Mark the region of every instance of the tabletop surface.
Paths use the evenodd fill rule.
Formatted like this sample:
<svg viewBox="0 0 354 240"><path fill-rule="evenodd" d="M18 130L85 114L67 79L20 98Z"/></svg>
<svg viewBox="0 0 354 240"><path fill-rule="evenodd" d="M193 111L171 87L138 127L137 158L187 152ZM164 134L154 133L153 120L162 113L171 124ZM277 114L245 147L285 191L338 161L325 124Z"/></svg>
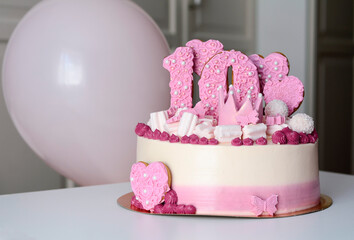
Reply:
<svg viewBox="0 0 354 240"><path fill-rule="evenodd" d="M118 197L131 191L129 183L125 183L35 192L5 195L0 196L0 240L7 239L19 239L23 240L32 239L83 239L87 240L94 239L169 239L258 239L354 239L354 176L324 172L320 172L321 193L332 197L333 205L327 209L319 212L299 216L273 219L257 219L206 217L168 216L149 215L130 211L119 206L116 201Z"/></svg>

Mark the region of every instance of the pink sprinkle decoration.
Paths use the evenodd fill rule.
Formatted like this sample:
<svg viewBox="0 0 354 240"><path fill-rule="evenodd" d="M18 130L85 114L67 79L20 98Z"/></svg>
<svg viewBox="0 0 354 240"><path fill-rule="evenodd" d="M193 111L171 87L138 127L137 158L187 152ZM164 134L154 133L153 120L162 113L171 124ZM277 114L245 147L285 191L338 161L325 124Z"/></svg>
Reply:
<svg viewBox="0 0 354 240"><path fill-rule="evenodd" d="M148 129L144 123L138 123L135 129L135 133L139 136L144 136L145 133Z"/></svg>
<svg viewBox="0 0 354 240"><path fill-rule="evenodd" d="M175 206L175 213L178 214L185 214L185 205L184 204L180 204L180 205Z"/></svg>
<svg viewBox="0 0 354 240"><path fill-rule="evenodd" d="M185 137L184 135L181 139L181 143L184 144L190 143L190 138L189 137L185 135Z"/></svg>
<svg viewBox="0 0 354 240"><path fill-rule="evenodd" d="M309 134L307 136L309 139L310 144L311 143L315 143L316 141L315 137L313 135Z"/></svg>
<svg viewBox="0 0 354 240"><path fill-rule="evenodd" d="M287 128L284 128L281 130L284 134L292 132L292 131L289 127L285 127Z"/></svg>
<svg viewBox="0 0 354 240"><path fill-rule="evenodd" d="M176 143L180 141L179 137L173 134L170 136L169 142L174 143Z"/></svg>
<svg viewBox="0 0 354 240"><path fill-rule="evenodd" d="M239 138L234 138L231 142L232 145L235 146L241 146L243 144L241 139Z"/></svg>
<svg viewBox="0 0 354 240"><path fill-rule="evenodd" d="M145 132L144 137L149 139L153 139L153 133L151 129L150 128Z"/></svg>
<svg viewBox="0 0 354 240"><path fill-rule="evenodd" d="M134 194L131 200L131 205L139 209L144 209L141 203L137 200L135 195Z"/></svg>
<svg viewBox="0 0 354 240"><path fill-rule="evenodd" d="M190 139L190 143L193 144L199 144L199 137L195 134L194 134L189 137Z"/></svg>
<svg viewBox="0 0 354 240"><path fill-rule="evenodd" d="M166 193L165 196L165 203L168 204L177 204L178 200L178 197L176 192L175 191L171 189L171 190Z"/></svg>
<svg viewBox="0 0 354 240"><path fill-rule="evenodd" d="M154 209L154 213L157 214L163 214L163 209L164 205L163 204L159 204L155 206Z"/></svg>
<svg viewBox="0 0 354 240"><path fill-rule="evenodd" d="M251 138L247 138L243 140L243 144L247 146L250 146L254 144L254 142Z"/></svg>
<svg viewBox="0 0 354 240"><path fill-rule="evenodd" d="M275 144L286 144L287 142L287 140L285 134L281 131L276 131L272 136L272 142Z"/></svg>
<svg viewBox="0 0 354 240"><path fill-rule="evenodd" d="M157 128L153 133L153 139L157 140L160 139L161 133Z"/></svg>
<svg viewBox="0 0 354 240"><path fill-rule="evenodd" d="M195 214L196 212L196 208L192 205L186 205L184 209L186 215L187 214Z"/></svg>
<svg viewBox="0 0 354 240"><path fill-rule="evenodd" d="M200 137L199 144L202 145L207 145L208 143L208 139L206 137L202 137L201 139Z"/></svg>
<svg viewBox="0 0 354 240"><path fill-rule="evenodd" d="M299 135L299 139L301 144L306 144L310 142L309 138L308 137L305 133L300 133Z"/></svg>
<svg viewBox="0 0 354 240"><path fill-rule="evenodd" d="M318 138L318 134L315 128L311 134L313 136L314 136L315 140L316 142Z"/></svg>
<svg viewBox="0 0 354 240"><path fill-rule="evenodd" d="M297 145L299 144L300 140L300 136L297 132L293 131L291 132L289 132L285 133L287 140L288 144Z"/></svg>
<svg viewBox="0 0 354 240"><path fill-rule="evenodd" d="M165 204L162 209L163 213L166 214L172 214L174 213L175 205L173 204Z"/></svg>
<svg viewBox="0 0 354 240"><path fill-rule="evenodd" d="M170 137L168 133L164 131L165 132L161 133L160 138L161 141L168 141Z"/></svg>
<svg viewBox="0 0 354 240"><path fill-rule="evenodd" d="M219 143L217 139L213 138L209 140L209 145L218 145Z"/></svg>
<svg viewBox="0 0 354 240"><path fill-rule="evenodd" d="M256 141L256 144L259 145L267 145L267 141L266 138L262 137L260 139L259 137Z"/></svg>

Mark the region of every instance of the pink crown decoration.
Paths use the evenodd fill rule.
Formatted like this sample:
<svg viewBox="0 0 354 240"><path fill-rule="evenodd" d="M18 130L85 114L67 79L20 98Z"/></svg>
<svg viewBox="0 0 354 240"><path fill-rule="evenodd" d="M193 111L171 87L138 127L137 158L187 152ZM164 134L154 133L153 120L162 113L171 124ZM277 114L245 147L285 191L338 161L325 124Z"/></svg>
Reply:
<svg viewBox="0 0 354 240"><path fill-rule="evenodd" d="M225 96L221 88L218 89L219 96L218 109L218 125L238 125L245 126L249 124L256 124L261 122L263 114L263 95L259 92L257 99L252 99L250 95L242 100L237 100L240 99L237 94L241 94L239 90L235 91L235 88L230 84L229 89L228 96Z"/></svg>

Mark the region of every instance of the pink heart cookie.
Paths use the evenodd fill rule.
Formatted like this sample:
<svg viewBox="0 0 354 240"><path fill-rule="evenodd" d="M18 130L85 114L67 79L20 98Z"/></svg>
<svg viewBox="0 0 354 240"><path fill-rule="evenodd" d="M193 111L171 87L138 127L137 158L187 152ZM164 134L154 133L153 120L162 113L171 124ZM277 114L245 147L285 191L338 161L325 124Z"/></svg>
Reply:
<svg viewBox="0 0 354 240"><path fill-rule="evenodd" d="M291 76L286 76L280 81L269 81L265 84L263 92L264 94L264 99L267 105L271 101L276 99L281 100L287 104L289 112L289 115L295 111L300 105L304 98L304 88L303 84L297 77Z"/></svg>
<svg viewBox="0 0 354 240"><path fill-rule="evenodd" d="M222 43L216 40L212 40L212 39L205 42L200 41L202 40L195 39L186 43L186 46L189 47L193 49L194 59L194 72L199 75L200 75L205 64L215 55L223 50L223 46Z"/></svg>
<svg viewBox="0 0 354 240"><path fill-rule="evenodd" d="M266 83L266 82L274 80L281 80L286 76L288 75L289 71L289 66L288 61L286 57L280 53L275 52L268 55L267 57L263 58L262 56L255 54L248 56L257 67L261 85L261 89L263 89Z"/></svg>
<svg viewBox="0 0 354 240"><path fill-rule="evenodd" d="M143 162L139 162L132 165L130 177L131 186L136 198L142 205L145 210L152 210L156 205L160 204L163 200L166 192L170 191L171 177L170 171L168 167L161 162L155 162L148 164Z"/></svg>

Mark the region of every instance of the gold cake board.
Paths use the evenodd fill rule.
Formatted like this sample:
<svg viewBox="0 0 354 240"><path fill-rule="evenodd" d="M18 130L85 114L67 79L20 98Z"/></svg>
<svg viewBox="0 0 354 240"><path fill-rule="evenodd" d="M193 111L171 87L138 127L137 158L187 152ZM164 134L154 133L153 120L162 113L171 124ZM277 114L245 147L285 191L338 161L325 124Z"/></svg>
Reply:
<svg viewBox="0 0 354 240"><path fill-rule="evenodd" d="M274 216L266 215L262 215L257 217L253 216L239 216L221 215L199 214L155 214L145 210L134 208L136 207L131 207L131 200L133 196L133 192L131 192L124 195L123 195L117 199L117 203L122 207L129 210L142 213L154 215L175 216L200 216L219 217L223 217L246 218L277 218L295 216L311 213L323 210L331 206L333 202L333 200L329 196L322 194L321 194L320 198L320 202L318 205L311 208L298 211L290 213L276 214Z"/></svg>

